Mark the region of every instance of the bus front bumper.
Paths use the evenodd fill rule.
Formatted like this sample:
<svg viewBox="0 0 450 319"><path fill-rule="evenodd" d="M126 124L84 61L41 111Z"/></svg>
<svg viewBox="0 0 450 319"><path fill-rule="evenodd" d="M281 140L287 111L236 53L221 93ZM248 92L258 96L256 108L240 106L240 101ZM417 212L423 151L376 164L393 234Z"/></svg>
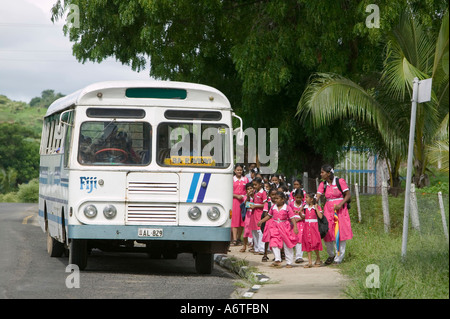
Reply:
<svg viewBox="0 0 450 319"><path fill-rule="evenodd" d="M183 241L187 241L230 242L230 227L210 227L204 226L200 227L190 226L137 225L68 225L68 236L71 239L128 240L160 240ZM153 229L157 231L152 234ZM151 236L156 234L158 237Z"/></svg>

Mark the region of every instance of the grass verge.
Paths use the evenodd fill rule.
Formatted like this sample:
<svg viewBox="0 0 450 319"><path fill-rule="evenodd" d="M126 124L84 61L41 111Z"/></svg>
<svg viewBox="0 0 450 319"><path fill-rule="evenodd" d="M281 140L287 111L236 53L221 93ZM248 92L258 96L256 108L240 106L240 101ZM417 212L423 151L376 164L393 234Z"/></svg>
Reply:
<svg viewBox="0 0 450 319"><path fill-rule="evenodd" d="M356 210L352 211L352 226L354 238L347 242L345 262L338 266L342 273L350 279L350 283L344 291L349 298L362 299L449 299L449 245L445 238L439 213L435 210L437 201L432 200L428 197L418 199L424 203L419 213L421 224L421 232L411 229L409 231L406 259L401 258L403 214L404 198L389 197L389 201L391 220L391 229L389 233L384 233L383 218L381 207L381 196L365 196L361 198L362 213L362 223L357 223ZM446 201L446 217L448 222L448 195Z"/></svg>

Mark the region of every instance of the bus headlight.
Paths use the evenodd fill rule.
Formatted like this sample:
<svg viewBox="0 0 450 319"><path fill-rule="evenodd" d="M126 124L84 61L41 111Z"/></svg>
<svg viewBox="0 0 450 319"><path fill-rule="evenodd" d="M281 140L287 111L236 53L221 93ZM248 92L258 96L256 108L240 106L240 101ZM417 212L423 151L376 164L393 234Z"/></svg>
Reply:
<svg viewBox="0 0 450 319"><path fill-rule="evenodd" d="M201 210L196 206L192 207L188 210L188 215L192 220L196 220L200 218L201 216Z"/></svg>
<svg viewBox="0 0 450 319"><path fill-rule="evenodd" d="M111 219L115 217L117 213L116 207L112 205L108 205L103 209L103 213L104 215L107 219Z"/></svg>
<svg viewBox="0 0 450 319"><path fill-rule="evenodd" d="M97 214L97 208L93 205L89 205L84 208L84 213L86 217L90 218L94 218Z"/></svg>
<svg viewBox="0 0 450 319"><path fill-rule="evenodd" d="M218 208L216 207L212 207L208 209L207 214L208 218L212 221L216 221L220 216L220 212Z"/></svg>

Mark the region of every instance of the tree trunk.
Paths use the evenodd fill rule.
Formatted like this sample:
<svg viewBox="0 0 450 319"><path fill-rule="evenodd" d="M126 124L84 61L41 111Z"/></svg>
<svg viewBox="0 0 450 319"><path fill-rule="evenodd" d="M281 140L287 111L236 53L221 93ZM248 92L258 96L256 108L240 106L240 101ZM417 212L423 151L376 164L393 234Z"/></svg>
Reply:
<svg viewBox="0 0 450 319"><path fill-rule="evenodd" d="M430 184L429 176L425 173L425 163L422 161L416 160L414 163L414 170L415 174L413 175L412 180L411 182L414 183L417 188L421 188L429 186Z"/></svg>

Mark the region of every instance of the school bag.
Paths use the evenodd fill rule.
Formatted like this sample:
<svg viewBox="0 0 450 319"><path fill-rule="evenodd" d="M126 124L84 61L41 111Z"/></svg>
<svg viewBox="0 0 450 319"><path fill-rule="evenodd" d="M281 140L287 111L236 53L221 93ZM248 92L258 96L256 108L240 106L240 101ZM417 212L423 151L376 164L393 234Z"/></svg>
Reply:
<svg viewBox="0 0 450 319"><path fill-rule="evenodd" d="M261 218L262 219L267 216L269 211L270 211L272 204L272 202L268 201L268 211L263 211ZM261 228L260 226L261 232L264 232L266 222L262 223Z"/></svg>
<svg viewBox="0 0 450 319"><path fill-rule="evenodd" d="M247 210L245 203L246 203L244 200L244 202L240 204L241 216L242 220L245 221L246 214L246 210Z"/></svg>
<svg viewBox="0 0 450 319"><path fill-rule="evenodd" d="M316 214L318 221L318 226L320 235L322 239L325 237L328 232L329 228L328 220L327 219L323 213L322 218L323 219L320 219L316 210Z"/></svg>
<svg viewBox="0 0 450 319"><path fill-rule="evenodd" d="M339 178L337 177L335 177L336 181L336 184L339 190L343 195L344 196L339 180ZM347 207L347 209L350 209L351 207L351 195L350 197L346 203ZM322 182L324 183L324 190L323 194L325 195L326 187L327 187L327 183L326 182Z"/></svg>

